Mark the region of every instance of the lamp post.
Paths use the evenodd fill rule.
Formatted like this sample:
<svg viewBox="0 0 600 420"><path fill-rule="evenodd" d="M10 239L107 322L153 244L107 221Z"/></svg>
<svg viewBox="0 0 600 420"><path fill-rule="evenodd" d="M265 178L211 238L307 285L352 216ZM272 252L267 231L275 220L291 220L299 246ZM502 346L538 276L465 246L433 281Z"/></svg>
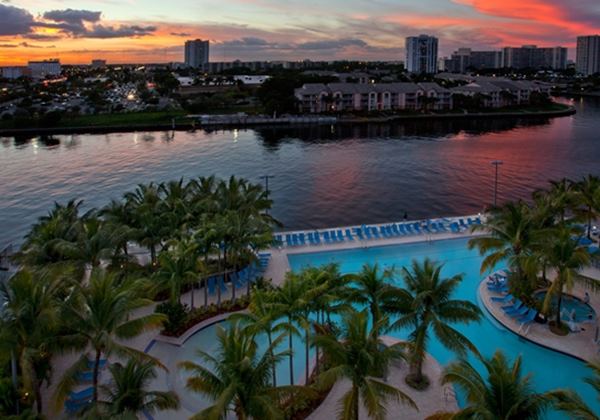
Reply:
<svg viewBox="0 0 600 420"><path fill-rule="evenodd" d="M495 166L495 171L494 192L494 197L493 204L495 208L497 205L497 200L498 182L498 178L499 166L503 164L503 162L499 160L495 160L490 163Z"/></svg>
<svg viewBox="0 0 600 420"><path fill-rule="evenodd" d="M264 175L259 178L264 179L265 183L265 191L267 199L269 198L270 191L269 188L269 180L273 178L275 178L275 176L271 175ZM267 213L268 215L268 211L267 209Z"/></svg>

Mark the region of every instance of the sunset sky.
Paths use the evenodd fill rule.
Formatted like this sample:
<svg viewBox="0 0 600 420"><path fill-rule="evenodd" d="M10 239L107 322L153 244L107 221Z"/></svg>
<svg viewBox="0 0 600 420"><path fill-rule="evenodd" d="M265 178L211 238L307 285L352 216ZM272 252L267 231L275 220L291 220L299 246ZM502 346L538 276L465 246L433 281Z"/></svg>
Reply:
<svg viewBox="0 0 600 420"><path fill-rule="evenodd" d="M201 38L211 40L211 61L254 60L336 59L399 60L404 58L404 37L424 33L440 37L440 55L448 55L458 47L489 49L526 44L570 47L569 57L574 59L575 36L600 33L600 0L240 0L0 0L0 65L24 65L28 60L55 57L66 63L89 63L92 58L105 58L110 63L183 61L183 43L186 39Z"/></svg>

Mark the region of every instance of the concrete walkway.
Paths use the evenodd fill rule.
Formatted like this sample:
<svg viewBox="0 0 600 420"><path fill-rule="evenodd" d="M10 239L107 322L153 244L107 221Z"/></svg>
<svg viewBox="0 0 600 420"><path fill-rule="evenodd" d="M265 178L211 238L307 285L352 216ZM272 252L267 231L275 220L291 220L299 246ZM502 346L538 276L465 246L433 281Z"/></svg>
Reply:
<svg viewBox="0 0 600 420"><path fill-rule="evenodd" d="M440 381L442 368L434 358L427 354L423 367L424 372L429 378L431 383L428 389L424 391L418 391L411 388L406 384L404 379L408 372L408 364L401 362L397 362L392 365L386 382L408 395L417 405L418 411L411 407L397 402L391 402L386 406L387 412L386 419L421 420L437 412L453 412L458 410L458 406L452 386L441 386ZM340 402L344 394L350 390L351 382L345 379L335 384L323 402L306 420L314 420L335 419L340 408ZM361 405L359 413L359 419L368 419L365 408ZM391 337L381 337L390 344L400 341Z"/></svg>
<svg viewBox="0 0 600 420"><path fill-rule="evenodd" d="M566 336L559 336L551 332L548 325L534 322L527 328L520 329L519 323L504 312L501 307L507 303L495 302L490 298L503 296L499 293L489 291L485 280L480 283L478 292L482 302L487 310L498 322L511 331L535 343L567 354L586 361L596 360L600 349L595 340L598 326L598 316L600 316L600 295L580 285L576 286L570 294L582 300L587 290L590 295L590 305L596 312L596 321L585 321L579 324L584 330L576 333L571 332ZM596 269L587 269L585 275L600 279L600 272Z"/></svg>

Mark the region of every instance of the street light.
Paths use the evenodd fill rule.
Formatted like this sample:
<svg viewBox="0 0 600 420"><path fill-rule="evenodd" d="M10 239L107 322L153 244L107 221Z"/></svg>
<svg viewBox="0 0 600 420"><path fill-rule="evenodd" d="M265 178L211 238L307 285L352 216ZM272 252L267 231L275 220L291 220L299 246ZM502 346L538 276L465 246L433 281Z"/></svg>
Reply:
<svg viewBox="0 0 600 420"><path fill-rule="evenodd" d="M495 208L497 205L497 201L498 181L498 176L499 166L503 164L503 162L499 160L495 160L490 163L495 166L495 172L494 193L494 199L493 204Z"/></svg>
<svg viewBox="0 0 600 420"><path fill-rule="evenodd" d="M275 176L271 175L264 175L259 178L264 179L265 183L265 190L267 198L268 198L270 190L269 189L269 179L275 178Z"/></svg>

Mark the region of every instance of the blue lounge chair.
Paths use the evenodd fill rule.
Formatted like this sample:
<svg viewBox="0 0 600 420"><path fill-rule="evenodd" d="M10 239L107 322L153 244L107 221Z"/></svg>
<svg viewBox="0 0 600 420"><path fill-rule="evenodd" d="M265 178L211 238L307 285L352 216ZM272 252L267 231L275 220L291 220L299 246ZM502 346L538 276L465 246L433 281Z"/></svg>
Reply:
<svg viewBox="0 0 600 420"><path fill-rule="evenodd" d="M386 232L388 237L394 237L395 235L395 234L392 229L391 225L385 225L384 228L385 232Z"/></svg>
<svg viewBox="0 0 600 420"><path fill-rule="evenodd" d="M330 243L331 241L329 236L329 232L328 231L324 231L326 232L323 232L323 236L324 240L326 243Z"/></svg>
<svg viewBox="0 0 600 420"><path fill-rule="evenodd" d="M522 316L526 315L530 309L530 308L525 305L523 305L523 306L515 311L507 312L507 316L508 315L512 318L519 318Z"/></svg>
<svg viewBox="0 0 600 420"><path fill-rule="evenodd" d="M537 315L537 311L532 309L524 316L518 319L519 325L520 323L519 332L520 332L523 327L528 326L534 321Z"/></svg>
<svg viewBox="0 0 600 420"><path fill-rule="evenodd" d="M371 229L368 227L363 227L363 230L367 239L372 239L371 233Z"/></svg>
<svg viewBox="0 0 600 420"><path fill-rule="evenodd" d="M221 290L221 292L225 292L227 291L227 287L224 280L224 275L223 277L222 275L218 277L217 282L217 283Z"/></svg>
<svg viewBox="0 0 600 420"><path fill-rule="evenodd" d="M398 224L398 231L399 231L401 235L405 236L410 234L405 227L405 225L403 224Z"/></svg>
<svg viewBox="0 0 600 420"><path fill-rule="evenodd" d="M388 235L387 231L386 231L384 226L380 226L379 229L380 236L384 237L388 237Z"/></svg>
<svg viewBox="0 0 600 420"><path fill-rule="evenodd" d="M342 231L343 230L337 230L337 237L340 242L343 242L345 240L344 235Z"/></svg>
<svg viewBox="0 0 600 420"><path fill-rule="evenodd" d="M209 295L214 295L216 290L215 285L216 283L215 278L216 277L212 276L207 279L207 285L209 293Z"/></svg>
<svg viewBox="0 0 600 420"><path fill-rule="evenodd" d="M282 235L275 235L274 238L274 245L277 246L282 246L283 244L283 239Z"/></svg>
<svg viewBox="0 0 600 420"><path fill-rule="evenodd" d="M428 221L428 227L432 234L433 233L437 233L439 232L437 228L436 224L435 224L430 221Z"/></svg>
<svg viewBox="0 0 600 420"><path fill-rule="evenodd" d="M290 234L287 234L285 235L287 247L288 246L290 247L293 246L292 239Z"/></svg>
<svg viewBox="0 0 600 420"><path fill-rule="evenodd" d="M352 234L350 229L346 229L345 232L346 238L350 241L354 241L354 238Z"/></svg>
<svg viewBox="0 0 600 420"><path fill-rule="evenodd" d="M88 399L79 401L75 401L67 400L65 402L65 408L67 412L68 413L72 415L79 412L85 407L91 404L92 402L91 398Z"/></svg>
<svg viewBox="0 0 600 420"><path fill-rule="evenodd" d="M375 227L373 227L369 228L371 229L371 234L372 232L373 237L379 239L380 237L380 235L378 231Z"/></svg>
<svg viewBox="0 0 600 420"><path fill-rule="evenodd" d="M305 245L305 237L304 233L298 233L300 234L296 234L297 241L298 245Z"/></svg>
<svg viewBox="0 0 600 420"><path fill-rule="evenodd" d="M360 239L358 240L363 240L364 238L363 234L363 230L359 227L354 228L355 235Z"/></svg>
<svg viewBox="0 0 600 420"><path fill-rule="evenodd" d="M522 303L519 298L515 299L513 304L503 305L501 308L503 311L516 310L524 304Z"/></svg>
<svg viewBox="0 0 600 420"><path fill-rule="evenodd" d="M453 233L460 233L460 228L457 222L453 222L450 224L450 228Z"/></svg>
<svg viewBox="0 0 600 420"><path fill-rule="evenodd" d="M497 302L505 303L509 302L514 299L514 296L511 294L507 294L507 295L500 297L491 297L491 300Z"/></svg>
<svg viewBox="0 0 600 420"><path fill-rule="evenodd" d="M468 227L468 226L464 221L462 218L460 219L459 220L459 224L461 228L467 229Z"/></svg>
<svg viewBox="0 0 600 420"><path fill-rule="evenodd" d="M99 362L99 369L102 369L106 367L107 361L106 359L100 359ZM87 365L88 369L93 369L95 364L94 360L88 360L88 361Z"/></svg>
<svg viewBox="0 0 600 420"><path fill-rule="evenodd" d="M416 222L412 224L413 230L417 233L415 234L420 234L422 233L421 228L420 229L419 223Z"/></svg>
<svg viewBox="0 0 600 420"><path fill-rule="evenodd" d="M405 225L402 225L407 233L407 234L411 235L415 234L415 233L412 228L411 225L407 224L403 224Z"/></svg>
<svg viewBox="0 0 600 420"><path fill-rule="evenodd" d="M401 234L399 230L397 225L395 223L391 225L391 229L394 235L397 236L401 236Z"/></svg>
<svg viewBox="0 0 600 420"><path fill-rule="evenodd" d="M92 382L93 380L93 372L92 370L89 370L81 372L77 375L77 381L81 383L85 383Z"/></svg>
<svg viewBox="0 0 600 420"><path fill-rule="evenodd" d="M76 402L85 401L91 399L93 396L93 387L89 387L79 392L71 392L70 391L68 400L72 402Z"/></svg>
<svg viewBox="0 0 600 420"><path fill-rule="evenodd" d="M321 242L320 233L317 231L316 230L313 234L314 239L316 244L320 244Z"/></svg>
<svg viewBox="0 0 600 420"><path fill-rule="evenodd" d="M446 227L443 223L444 222L438 221L437 223L437 227L440 232L447 232L447 228Z"/></svg>
<svg viewBox="0 0 600 420"><path fill-rule="evenodd" d="M334 232L333 230L329 232L330 239L332 242L336 242L338 241L335 231Z"/></svg>
<svg viewBox="0 0 600 420"><path fill-rule="evenodd" d="M307 234L308 242L312 245L316 244L315 243L314 239L313 234L312 232L308 232Z"/></svg>
<svg viewBox="0 0 600 420"><path fill-rule="evenodd" d="M425 224L421 226L421 228L424 233L431 234L432 232L428 225L425 225Z"/></svg>

